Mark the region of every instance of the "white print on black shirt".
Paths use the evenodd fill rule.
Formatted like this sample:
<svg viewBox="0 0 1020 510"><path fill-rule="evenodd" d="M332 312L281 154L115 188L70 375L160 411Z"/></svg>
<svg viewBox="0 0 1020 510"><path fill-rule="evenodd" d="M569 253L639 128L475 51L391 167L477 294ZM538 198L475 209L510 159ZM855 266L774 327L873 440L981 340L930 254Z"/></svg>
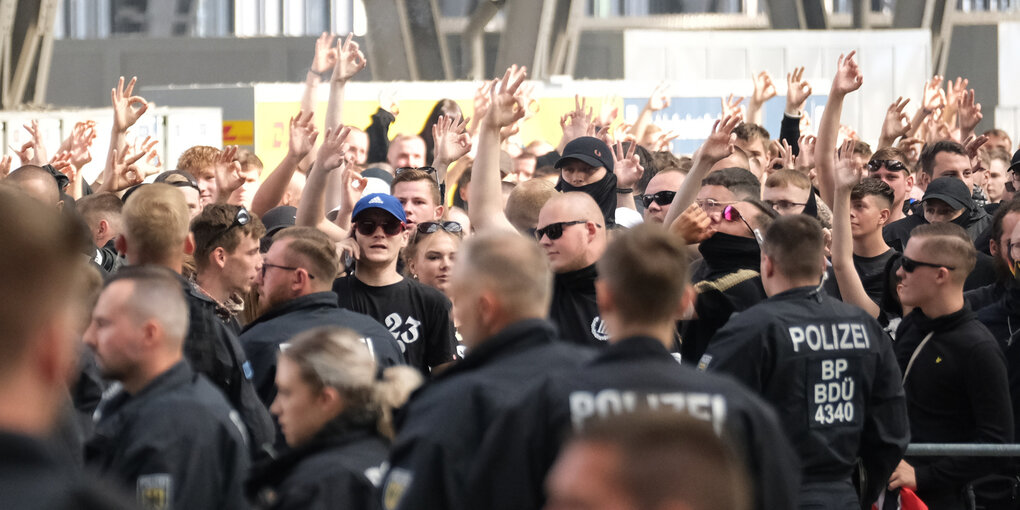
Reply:
<svg viewBox="0 0 1020 510"><path fill-rule="evenodd" d="M856 358L834 358L836 359L809 360L808 365L808 379L810 391L809 421L814 428L857 423L859 419L858 413L859 409L855 406L856 384L854 375L859 373Z"/></svg>
<svg viewBox="0 0 1020 510"><path fill-rule="evenodd" d="M601 318L600 316L596 316L593 320L590 327L591 332L594 338L599 341L608 341L609 336L607 331L605 322Z"/></svg>
<svg viewBox="0 0 1020 510"><path fill-rule="evenodd" d="M406 344L410 344L416 342L420 336L419 329L421 322L412 317L408 317L404 320L398 313L391 313L385 319L385 325L393 335L400 343L402 353L406 351Z"/></svg>
<svg viewBox="0 0 1020 510"><path fill-rule="evenodd" d="M717 394L672 392L668 393L647 393L606 389L595 393L584 391L573 391L569 397L570 412L574 430L581 431L586 421L592 418L607 418L613 416L632 413L644 409L655 411L659 409L685 413L697 419L703 420L712 424L717 434L722 433L727 413L727 403L725 397Z"/></svg>
<svg viewBox="0 0 1020 510"><path fill-rule="evenodd" d="M868 349L870 345L867 329L862 323L840 323L838 324L823 324L803 326L792 326L788 328L795 352L800 352L802 345L813 351L826 351Z"/></svg>

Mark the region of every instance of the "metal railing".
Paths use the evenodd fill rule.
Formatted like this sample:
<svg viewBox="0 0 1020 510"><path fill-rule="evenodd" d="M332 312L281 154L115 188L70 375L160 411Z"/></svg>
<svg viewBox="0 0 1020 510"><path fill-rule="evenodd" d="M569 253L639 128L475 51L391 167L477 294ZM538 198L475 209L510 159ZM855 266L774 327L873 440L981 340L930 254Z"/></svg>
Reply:
<svg viewBox="0 0 1020 510"><path fill-rule="evenodd" d="M1020 457L1020 444L949 444L927 443L908 444L905 456L957 456L980 457Z"/></svg>

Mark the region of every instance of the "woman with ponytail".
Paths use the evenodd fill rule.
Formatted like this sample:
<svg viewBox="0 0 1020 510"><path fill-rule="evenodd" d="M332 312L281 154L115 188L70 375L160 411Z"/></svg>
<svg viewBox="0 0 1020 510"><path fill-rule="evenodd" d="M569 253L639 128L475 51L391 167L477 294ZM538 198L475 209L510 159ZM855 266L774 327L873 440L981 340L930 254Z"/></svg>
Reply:
<svg viewBox="0 0 1020 510"><path fill-rule="evenodd" d="M268 462L255 466L247 485L249 497L255 507L260 509L379 508L378 499L375 495L392 436L392 410L404 403L412 390L421 383L421 377L414 368L400 366L386 369L378 380L375 359L354 331L341 328L327 327L306 331L281 348L276 376L278 393L270 409L277 418L289 449Z"/></svg>

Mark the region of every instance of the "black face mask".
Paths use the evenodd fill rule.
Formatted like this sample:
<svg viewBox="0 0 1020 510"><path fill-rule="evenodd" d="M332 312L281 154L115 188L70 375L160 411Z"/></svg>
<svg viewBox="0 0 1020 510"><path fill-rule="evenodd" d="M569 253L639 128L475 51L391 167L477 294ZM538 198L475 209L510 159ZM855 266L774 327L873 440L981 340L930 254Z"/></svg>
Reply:
<svg viewBox="0 0 1020 510"><path fill-rule="evenodd" d="M807 215L818 219L818 210L815 193L812 191L809 195L809 197L802 214Z"/></svg>
<svg viewBox="0 0 1020 510"><path fill-rule="evenodd" d="M756 240L752 237L742 237L720 232L716 232L710 237L700 243L698 248L705 261L714 267L743 267L758 270L760 263L760 248Z"/></svg>
<svg viewBox="0 0 1020 510"><path fill-rule="evenodd" d="M615 174L606 169L606 174L602 179L594 183L578 187L572 186L564 180L561 175L555 188L558 191L565 192L582 192L587 194L595 200L603 214L606 227L611 228L615 223L615 213L617 206L617 198L616 193L617 179Z"/></svg>

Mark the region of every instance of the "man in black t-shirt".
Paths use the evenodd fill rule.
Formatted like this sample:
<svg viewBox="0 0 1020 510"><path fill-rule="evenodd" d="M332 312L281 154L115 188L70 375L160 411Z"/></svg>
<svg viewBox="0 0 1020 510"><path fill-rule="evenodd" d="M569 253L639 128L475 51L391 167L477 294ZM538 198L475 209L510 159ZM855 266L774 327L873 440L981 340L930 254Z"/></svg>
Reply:
<svg viewBox="0 0 1020 510"><path fill-rule="evenodd" d="M397 270L400 251L407 243L404 209L399 200L390 195L377 193L365 196L356 203L352 216L353 235L360 252L354 273L338 279L333 283L333 290L338 294L340 307L369 315L382 323L399 342L408 363L426 374L431 370L456 359L456 343L453 324L450 318L451 303L443 294L432 288L404 278Z"/></svg>
<svg viewBox="0 0 1020 510"><path fill-rule="evenodd" d="M833 217L834 228L836 222L849 222L853 248L853 266L868 297L877 305L881 301L887 278L886 267L889 260L898 253L887 245L882 235L882 229L891 216L891 211L894 195L892 188L883 181L873 178L865 178L850 190L850 208L848 216L841 215ZM831 267L827 270L829 277L825 283L825 289L830 295L842 299L836 275Z"/></svg>

